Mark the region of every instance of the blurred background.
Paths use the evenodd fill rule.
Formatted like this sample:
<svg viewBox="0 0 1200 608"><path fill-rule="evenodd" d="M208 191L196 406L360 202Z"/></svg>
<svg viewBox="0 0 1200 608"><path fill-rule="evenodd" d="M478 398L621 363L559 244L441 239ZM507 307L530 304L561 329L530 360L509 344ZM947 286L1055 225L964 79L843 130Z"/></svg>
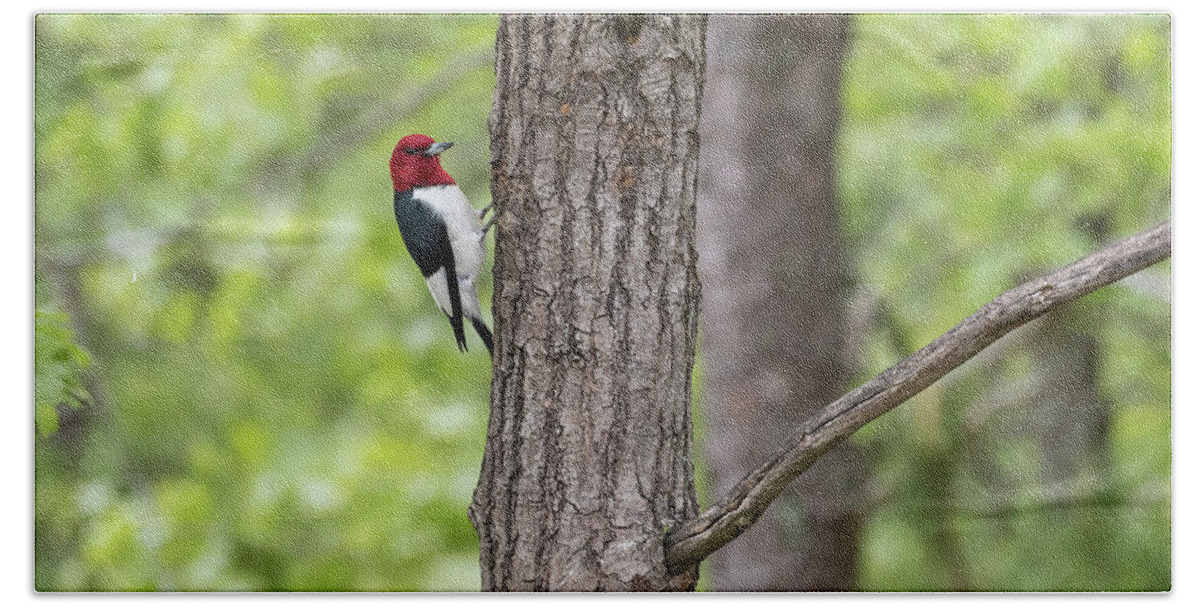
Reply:
<svg viewBox="0 0 1200 608"><path fill-rule="evenodd" d="M417 131L457 143L442 161L478 208L489 200L487 117L492 103L495 17L464 15L38 15L35 26L35 586L40 590L478 590L477 538L465 514L479 470L486 427L490 363L481 344L462 356L403 247L392 215L387 160L398 137ZM847 389L927 343L1005 288L1170 217L1170 22L1167 16L1013 16L864 15L851 18L844 62L835 166L839 232L850 279ZM867 590L978 589L1164 589L1170 586L1170 263L1150 269L1019 331L852 438L866 468L854 544L855 587ZM703 504L711 500L704 450L709 430L700 389L697 401L697 473Z"/></svg>
<svg viewBox="0 0 1200 608"><path fill-rule="evenodd" d="M857 19L844 81L845 124L839 144L839 185L848 240L860 286L877 305L861 342L863 371L871 373L927 343L1008 287L1170 218L1171 108L1170 18L1165 15L1096 15L955 17L875 15ZM875 508L864 525L859 580L865 589L974 588L978 589L1159 590L1170 588L1170 266L1169 260L1019 330L854 438L869 451Z"/></svg>

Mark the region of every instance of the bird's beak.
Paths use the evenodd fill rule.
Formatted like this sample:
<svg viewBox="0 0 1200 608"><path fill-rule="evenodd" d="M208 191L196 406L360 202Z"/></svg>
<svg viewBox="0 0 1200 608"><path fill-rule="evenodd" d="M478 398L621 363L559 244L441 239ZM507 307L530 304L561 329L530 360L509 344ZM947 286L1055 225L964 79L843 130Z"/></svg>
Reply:
<svg viewBox="0 0 1200 608"><path fill-rule="evenodd" d="M453 142L432 143L424 153L427 156L436 156L452 146Z"/></svg>

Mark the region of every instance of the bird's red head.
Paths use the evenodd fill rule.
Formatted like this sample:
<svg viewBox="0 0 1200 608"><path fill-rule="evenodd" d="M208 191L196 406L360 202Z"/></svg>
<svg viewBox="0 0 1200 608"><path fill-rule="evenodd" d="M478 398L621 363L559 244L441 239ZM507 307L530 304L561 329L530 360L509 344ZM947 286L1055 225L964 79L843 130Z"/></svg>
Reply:
<svg viewBox="0 0 1200 608"><path fill-rule="evenodd" d="M390 160L390 169L395 191L402 192L415 187L456 184L440 164L439 154L451 146L452 142L438 143L426 135L414 134L402 138L396 146Z"/></svg>

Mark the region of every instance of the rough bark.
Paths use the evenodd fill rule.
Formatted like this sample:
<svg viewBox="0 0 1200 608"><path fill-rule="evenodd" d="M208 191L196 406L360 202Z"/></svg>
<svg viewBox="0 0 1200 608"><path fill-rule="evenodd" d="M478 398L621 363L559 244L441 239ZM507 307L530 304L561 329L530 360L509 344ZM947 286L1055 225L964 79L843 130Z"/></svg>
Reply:
<svg viewBox="0 0 1200 608"><path fill-rule="evenodd" d="M673 527L666 539L667 564L676 571L689 568L752 526L786 486L832 448L861 427L914 396L1012 330L1089 293L1168 258L1171 253L1171 225L1167 222L1122 240L1040 278L1025 283L1001 294L937 339L827 406L806 424L791 431L788 441L758 468L749 474L718 502L696 518Z"/></svg>
<svg viewBox="0 0 1200 608"><path fill-rule="evenodd" d="M692 16L507 16L501 17L497 41L497 87L491 119L493 196L497 212L494 309L496 341L490 418L484 460L470 515L480 537L482 584L484 590L685 590L695 585L696 567L671 575L664 563L663 537L668 526L697 514L691 455L690 387L699 296L694 245L700 89L703 70L704 17Z"/></svg>
<svg viewBox="0 0 1200 608"><path fill-rule="evenodd" d="M704 403L709 437L705 447L712 492L722 495L787 439L790 429L800 425L848 388L851 372L846 344L850 275L842 248L834 189L834 144L839 120L841 67L848 34L847 15L806 15L714 16L709 22L701 160L700 221L701 275L705 285L702 351L705 373ZM854 585L864 469L853 445L844 444L822 457L809 473L788 488L743 537L714 554L709 562L714 590L847 590Z"/></svg>

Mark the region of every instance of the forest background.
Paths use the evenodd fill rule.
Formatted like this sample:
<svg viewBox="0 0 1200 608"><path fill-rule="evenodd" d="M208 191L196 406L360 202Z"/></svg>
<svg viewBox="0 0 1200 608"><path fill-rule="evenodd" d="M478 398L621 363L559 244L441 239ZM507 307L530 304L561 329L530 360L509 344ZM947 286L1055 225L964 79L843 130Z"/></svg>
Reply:
<svg viewBox="0 0 1200 608"><path fill-rule="evenodd" d="M392 217L386 159L399 136L416 131L457 142L443 161L477 207L489 200L487 119L495 83L491 68L496 18L489 16L62 16L38 18L35 53L35 578L38 589L470 590L479 586L477 540L464 512L478 474L486 424L489 366L481 348L460 356L402 248ZM1009 16L856 15L844 68L836 198L859 302L887 302L886 314L862 315L856 342L856 383L921 346L1011 284L1168 218L1171 211L1170 20L1164 16ZM1107 415L1093 466L1066 482L1045 480L1047 446L1026 428L1029 404L1044 382L1045 352L1028 346L1047 330L1044 322L1024 328L908 404L854 435L870 468L857 580L863 590L974 589L1151 589L1171 585L1170 266L1169 262L1087 297L1056 322L1095 355L1086 387ZM697 370L697 445L704 445L703 369ZM696 463L702 503L707 500L703 458Z"/></svg>

